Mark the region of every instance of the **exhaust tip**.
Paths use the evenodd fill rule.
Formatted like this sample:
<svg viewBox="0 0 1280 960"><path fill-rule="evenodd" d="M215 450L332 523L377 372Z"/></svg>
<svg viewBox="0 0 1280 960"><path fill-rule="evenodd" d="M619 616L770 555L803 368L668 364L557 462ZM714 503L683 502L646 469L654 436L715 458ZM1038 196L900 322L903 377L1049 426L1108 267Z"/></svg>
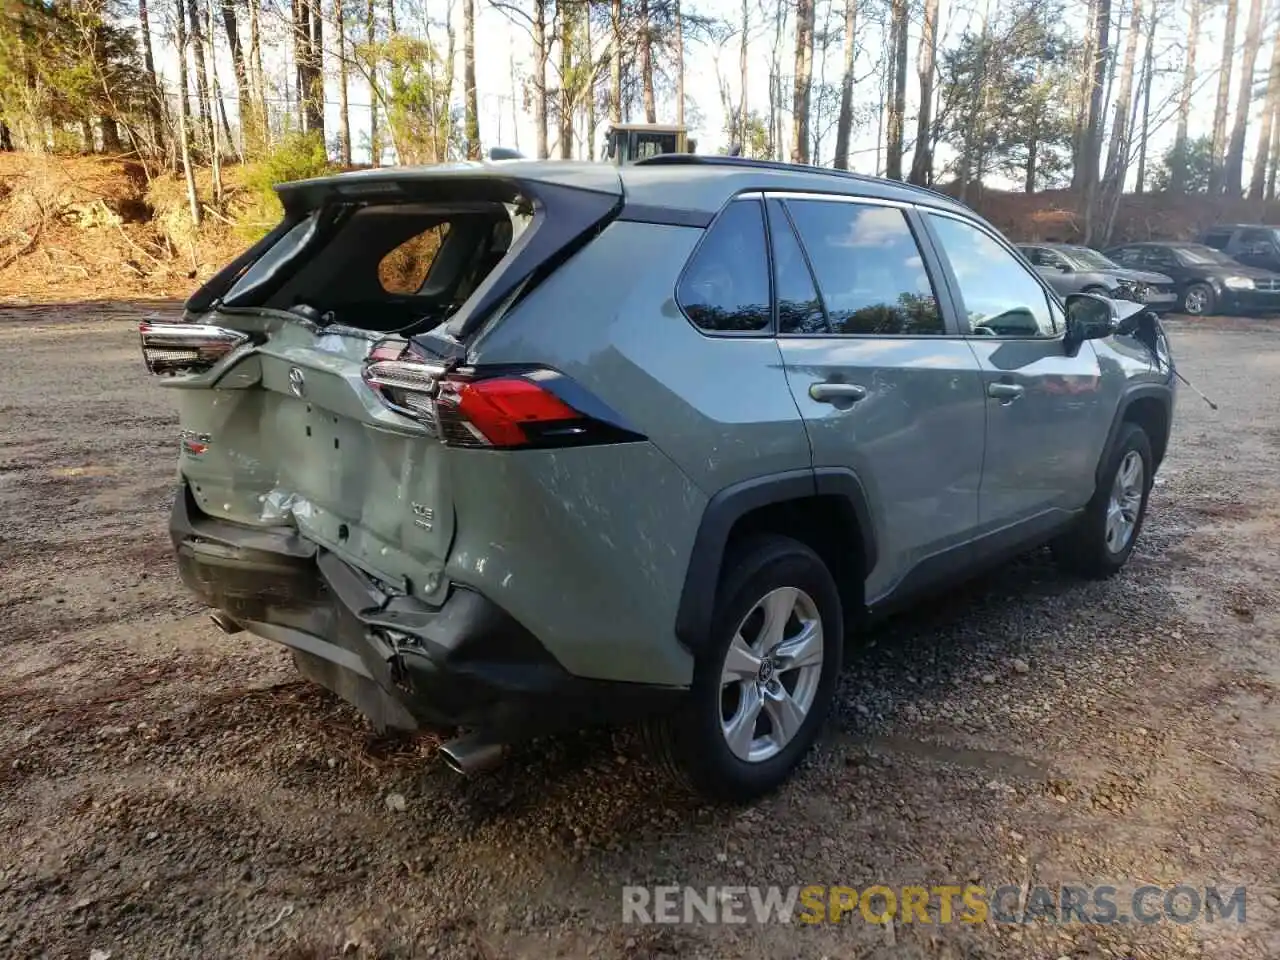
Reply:
<svg viewBox="0 0 1280 960"><path fill-rule="evenodd" d="M222 610L215 610L210 615L210 619L219 630L225 634L235 634L243 631L244 628L235 620Z"/></svg>
<svg viewBox="0 0 1280 960"><path fill-rule="evenodd" d="M440 747L440 752L449 769L462 776L472 776L486 772L498 766L506 756L507 748L505 744L493 742L477 734L470 734L447 742Z"/></svg>

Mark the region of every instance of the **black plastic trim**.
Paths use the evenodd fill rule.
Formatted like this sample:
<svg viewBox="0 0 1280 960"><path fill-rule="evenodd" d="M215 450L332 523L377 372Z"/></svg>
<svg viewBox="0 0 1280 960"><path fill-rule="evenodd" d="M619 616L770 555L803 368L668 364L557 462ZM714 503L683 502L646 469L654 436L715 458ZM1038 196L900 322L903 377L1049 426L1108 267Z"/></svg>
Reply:
<svg viewBox="0 0 1280 960"><path fill-rule="evenodd" d="M708 227L714 218L713 214L705 211L684 209L644 204L626 203L617 218L619 221L702 228Z"/></svg>
<svg viewBox="0 0 1280 960"><path fill-rule="evenodd" d="M822 494L847 496L863 537L864 561L869 557L873 566L876 550L871 538L870 512L863 487L852 471L840 469L822 470L802 469L746 480L721 490L708 503L696 534L677 611L675 629L678 639L690 650L697 651L708 641L724 555L730 533L738 520L753 510L776 503L810 498Z"/></svg>
<svg viewBox="0 0 1280 960"><path fill-rule="evenodd" d="M1118 404L1095 470L1095 487L1103 482L1109 456L1129 409L1135 401L1145 399L1154 399L1160 403L1165 412L1166 434L1164 438L1151 438L1155 447L1157 439L1159 449L1166 449L1172 426L1173 394L1170 384L1141 383L1128 388L1122 396Z"/></svg>

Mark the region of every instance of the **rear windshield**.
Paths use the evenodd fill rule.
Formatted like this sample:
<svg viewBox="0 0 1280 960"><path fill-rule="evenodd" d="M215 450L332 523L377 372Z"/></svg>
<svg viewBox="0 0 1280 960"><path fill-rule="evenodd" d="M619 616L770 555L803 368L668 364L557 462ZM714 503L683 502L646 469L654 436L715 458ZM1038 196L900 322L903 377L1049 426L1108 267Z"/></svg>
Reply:
<svg viewBox="0 0 1280 960"><path fill-rule="evenodd" d="M287 232L244 272L224 298L227 305L280 309L327 316L330 322L376 332L421 333L445 322L500 263L531 219L514 204L481 202L464 204L372 204L314 213Z"/></svg>

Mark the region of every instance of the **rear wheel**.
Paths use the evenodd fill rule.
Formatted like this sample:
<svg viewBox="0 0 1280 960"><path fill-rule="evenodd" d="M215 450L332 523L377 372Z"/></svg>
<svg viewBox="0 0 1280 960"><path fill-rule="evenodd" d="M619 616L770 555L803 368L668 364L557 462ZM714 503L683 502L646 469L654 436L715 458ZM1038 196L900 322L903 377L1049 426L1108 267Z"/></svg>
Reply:
<svg viewBox="0 0 1280 960"><path fill-rule="evenodd" d="M1183 295L1183 312L1195 316L1202 316L1212 314L1216 303L1216 296L1211 286L1201 283L1190 284Z"/></svg>
<svg viewBox="0 0 1280 960"><path fill-rule="evenodd" d="M1149 438L1137 424L1125 422L1109 458L1107 468L1093 498L1073 529L1052 544L1054 556L1059 565L1070 572L1093 579L1103 579L1117 572L1124 566L1135 545L1143 524L1153 477L1153 461Z"/></svg>
<svg viewBox="0 0 1280 960"><path fill-rule="evenodd" d="M709 645L697 659L691 693L682 710L654 722L648 729L656 758L686 786L713 799L746 801L780 786L810 749L830 708L840 668L843 639L841 606L834 579L818 555L800 542L776 535L754 539L735 551L720 587Z"/></svg>

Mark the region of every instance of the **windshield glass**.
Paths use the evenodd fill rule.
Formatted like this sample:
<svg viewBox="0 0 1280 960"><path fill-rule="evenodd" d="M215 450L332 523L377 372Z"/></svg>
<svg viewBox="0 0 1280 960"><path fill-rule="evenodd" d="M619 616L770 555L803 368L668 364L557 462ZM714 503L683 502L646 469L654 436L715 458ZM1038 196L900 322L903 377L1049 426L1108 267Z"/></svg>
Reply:
<svg viewBox="0 0 1280 960"><path fill-rule="evenodd" d="M1184 264L1207 265L1225 265L1238 266L1237 261L1224 253L1207 246L1196 245L1172 248L1173 255Z"/></svg>
<svg viewBox="0 0 1280 960"><path fill-rule="evenodd" d="M1069 247L1062 252L1079 267L1086 269L1105 270L1117 270L1119 266L1102 254L1089 248L1083 247Z"/></svg>

